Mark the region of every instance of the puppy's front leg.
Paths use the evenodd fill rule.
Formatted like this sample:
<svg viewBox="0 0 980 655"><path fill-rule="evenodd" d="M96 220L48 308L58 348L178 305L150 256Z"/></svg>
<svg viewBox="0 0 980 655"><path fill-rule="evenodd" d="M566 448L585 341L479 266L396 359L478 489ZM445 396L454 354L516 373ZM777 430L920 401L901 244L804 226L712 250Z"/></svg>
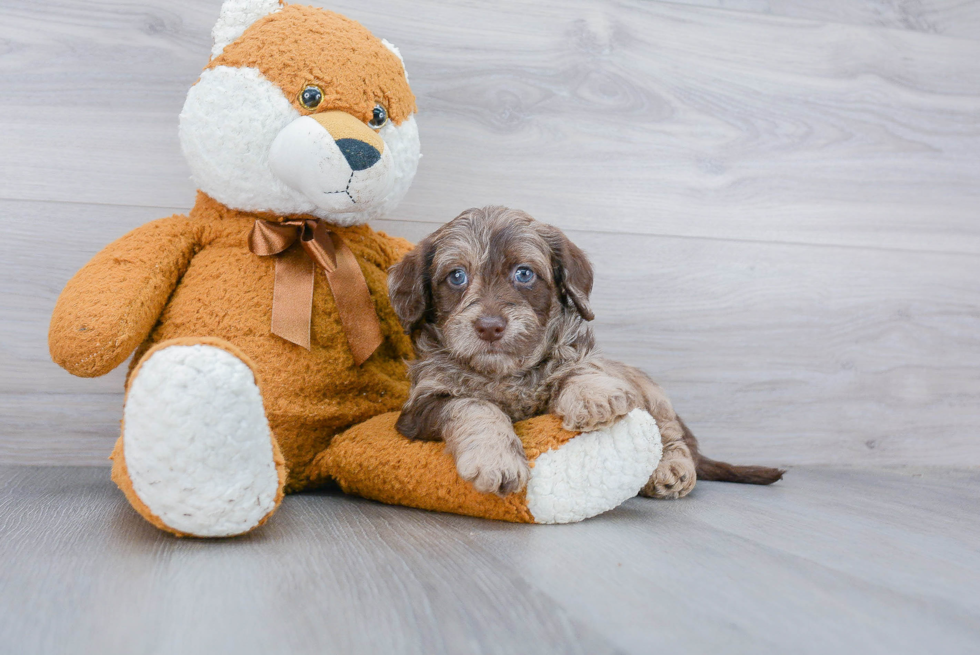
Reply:
<svg viewBox="0 0 980 655"><path fill-rule="evenodd" d="M517 491L525 486L531 475L522 444L514 431L510 418L496 405L482 400L457 398L447 401L442 410L441 432L449 451L455 459L457 470L462 478L472 483L479 492L504 495Z"/></svg>
<svg viewBox="0 0 980 655"><path fill-rule="evenodd" d="M639 406L639 398L634 386L620 377L596 370L589 370L570 374L560 383L551 403L550 412L560 417L566 430L586 432L595 430L612 424Z"/></svg>

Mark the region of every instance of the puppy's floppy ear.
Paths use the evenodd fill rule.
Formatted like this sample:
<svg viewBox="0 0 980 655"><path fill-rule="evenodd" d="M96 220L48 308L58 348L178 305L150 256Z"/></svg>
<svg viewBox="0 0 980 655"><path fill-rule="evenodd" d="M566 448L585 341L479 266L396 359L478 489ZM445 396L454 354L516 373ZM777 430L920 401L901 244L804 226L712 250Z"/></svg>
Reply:
<svg viewBox="0 0 980 655"><path fill-rule="evenodd" d="M388 291L390 303L406 333L410 335L419 329L426 321L431 320L433 306L430 271L435 248L432 238L428 237L421 242L400 261L388 270Z"/></svg>
<svg viewBox="0 0 980 655"><path fill-rule="evenodd" d="M593 268L585 253L577 246L560 230L553 226L544 226L543 235L551 248L551 255L554 281L560 300L566 307L572 305L585 321L590 321L594 319L589 300L593 284Z"/></svg>

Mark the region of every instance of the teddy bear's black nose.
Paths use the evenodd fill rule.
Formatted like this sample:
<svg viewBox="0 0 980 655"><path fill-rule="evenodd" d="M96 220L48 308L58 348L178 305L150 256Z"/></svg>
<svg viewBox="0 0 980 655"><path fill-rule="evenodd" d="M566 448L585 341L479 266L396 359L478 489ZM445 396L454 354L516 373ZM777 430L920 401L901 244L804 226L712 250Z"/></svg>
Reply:
<svg viewBox="0 0 980 655"><path fill-rule="evenodd" d="M380 160L381 154L375 147L363 141L353 138L342 138L335 141L337 145L343 154L353 171L358 171L368 169Z"/></svg>

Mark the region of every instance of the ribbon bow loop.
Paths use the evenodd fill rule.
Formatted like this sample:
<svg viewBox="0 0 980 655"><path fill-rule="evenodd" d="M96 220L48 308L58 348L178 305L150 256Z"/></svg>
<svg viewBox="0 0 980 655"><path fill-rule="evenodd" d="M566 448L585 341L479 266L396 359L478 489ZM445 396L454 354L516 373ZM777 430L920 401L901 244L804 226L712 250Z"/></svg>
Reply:
<svg viewBox="0 0 980 655"><path fill-rule="evenodd" d="M382 341L380 324L363 274L347 244L321 221L309 219L281 221L280 223L256 219L248 238L249 248L257 256L276 256L271 332L309 350L315 266L325 271L355 363L358 367L375 351Z"/></svg>

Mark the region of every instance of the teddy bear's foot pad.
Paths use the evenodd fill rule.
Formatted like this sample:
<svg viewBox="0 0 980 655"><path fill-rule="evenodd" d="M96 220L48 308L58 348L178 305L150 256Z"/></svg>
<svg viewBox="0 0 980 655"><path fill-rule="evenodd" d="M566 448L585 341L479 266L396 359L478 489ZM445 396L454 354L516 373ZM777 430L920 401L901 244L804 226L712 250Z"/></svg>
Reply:
<svg viewBox="0 0 980 655"><path fill-rule="evenodd" d="M276 508L281 498L282 477L277 467L273 442L259 389L249 366L227 350L207 344L169 346L153 352L141 363L130 386L124 410L123 444L126 469L134 492L150 512L172 531L192 536L219 537L245 533L263 522Z"/></svg>
<svg viewBox="0 0 980 655"><path fill-rule="evenodd" d="M576 436L560 448L544 452L536 458L526 493L527 506L537 523L569 523L583 520L614 508L638 493L656 469L662 454L660 434L655 421L647 411L635 409L612 426Z"/></svg>

